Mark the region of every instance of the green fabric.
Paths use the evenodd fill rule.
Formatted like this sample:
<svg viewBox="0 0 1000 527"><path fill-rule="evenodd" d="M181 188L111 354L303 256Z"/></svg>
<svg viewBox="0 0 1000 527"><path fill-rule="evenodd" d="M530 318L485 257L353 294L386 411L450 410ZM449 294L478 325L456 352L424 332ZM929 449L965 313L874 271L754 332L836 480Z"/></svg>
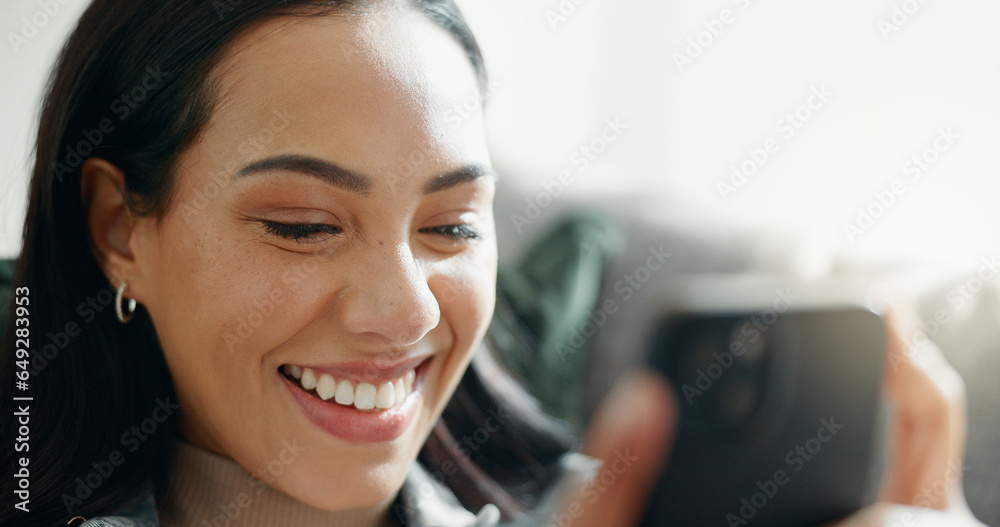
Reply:
<svg viewBox="0 0 1000 527"><path fill-rule="evenodd" d="M589 352L589 339L594 329L588 321L598 303L604 272L616 245L617 238L611 221L595 214L578 213L566 218L531 247L520 261L500 265L498 272L498 287L502 297L508 301L517 319L531 334L534 346L515 341L499 344L497 351L506 364L522 379L548 412L562 418L578 429L581 425L582 381Z"/></svg>

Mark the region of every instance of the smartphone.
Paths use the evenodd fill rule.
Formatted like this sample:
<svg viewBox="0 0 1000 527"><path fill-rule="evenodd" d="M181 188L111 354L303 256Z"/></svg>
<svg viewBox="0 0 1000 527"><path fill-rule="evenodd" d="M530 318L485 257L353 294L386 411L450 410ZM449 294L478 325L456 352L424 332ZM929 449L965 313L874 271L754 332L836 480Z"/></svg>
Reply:
<svg viewBox="0 0 1000 527"><path fill-rule="evenodd" d="M780 302L781 287L755 296L742 296L741 302L714 301L661 312L648 333L647 364L667 376L676 391L680 411L678 431L667 464L650 500L642 527L816 526L850 514L874 501L884 466L888 417L881 391L887 332L881 315L859 303ZM755 304L746 298L770 299Z"/></svg>

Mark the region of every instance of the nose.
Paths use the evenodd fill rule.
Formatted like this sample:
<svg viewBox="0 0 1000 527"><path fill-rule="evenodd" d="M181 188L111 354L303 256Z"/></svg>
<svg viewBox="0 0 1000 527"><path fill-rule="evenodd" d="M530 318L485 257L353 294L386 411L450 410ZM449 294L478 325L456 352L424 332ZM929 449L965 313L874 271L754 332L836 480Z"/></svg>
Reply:
<svg viewBox="0 0 1000 527"><path fill-rule="evenodd" d="M416 343L440 322L440 306L429 286L426 275L415 258L408 244L401 243L393 247L381 246L356 262L359 266L354 274L357 278L341 298L340 319L345 329L355 334L378 334L395 347L405 347Z"/></svg>

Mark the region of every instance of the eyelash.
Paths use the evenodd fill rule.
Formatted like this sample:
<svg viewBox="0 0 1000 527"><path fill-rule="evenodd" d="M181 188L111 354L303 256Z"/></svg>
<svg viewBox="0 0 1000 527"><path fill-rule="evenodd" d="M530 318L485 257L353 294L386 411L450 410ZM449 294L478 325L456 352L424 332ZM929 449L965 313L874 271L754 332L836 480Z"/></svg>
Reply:
<svg viewBox="0 0 1000 527"><path fill-rule="evenodd" d="M327 224L298 224L267 221L261 221L267 233L296 241L301 241L317 234L339 235L344 231L339 227ZM480 234L470 224L456 224L422 228L417 232L426 233L433 233L454 240L480 240Z"/></svg>
<svg viewBox="0 0 1000 527"><path fill-rule="evenodd" d="M316 234L325 234L338 235L342 233L342 229L333 225L323 224L297 224L266 221L262 221L266 232L286 239L291 239L297 241L301 241Z"/></svg>
<svg viewBox="0 0 1000 527"><path fill-rule="evenodd" d="M457 224L453 225L446 225L419 229L419 232L430 232L455 240L476 240L480 239L480 234L470 224Z"/></svg>

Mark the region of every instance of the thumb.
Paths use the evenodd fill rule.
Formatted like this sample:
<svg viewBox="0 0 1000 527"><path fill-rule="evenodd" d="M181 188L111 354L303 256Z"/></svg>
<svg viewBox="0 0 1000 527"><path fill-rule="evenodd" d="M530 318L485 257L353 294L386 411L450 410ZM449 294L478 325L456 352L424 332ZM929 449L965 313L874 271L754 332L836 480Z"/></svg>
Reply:
<svg viewBox="0 0 1000 527"><path fill-rule="evenodd" d="M564 498L563 511L571 518L573 527L619 526L624 527L636 525L641 518L673 439L678 409L673 391L662 376L648 371L639 371L619 381L597 410L586 435L583 453L603 461L593 480Z"/></svg>

